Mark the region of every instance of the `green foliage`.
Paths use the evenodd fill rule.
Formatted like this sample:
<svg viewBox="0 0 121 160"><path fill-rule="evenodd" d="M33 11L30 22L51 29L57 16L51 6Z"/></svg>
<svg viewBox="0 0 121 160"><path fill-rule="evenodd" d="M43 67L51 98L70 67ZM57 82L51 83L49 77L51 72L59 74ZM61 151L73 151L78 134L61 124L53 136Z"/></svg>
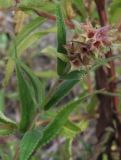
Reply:
<svg viewBox="0 0 121 160"><path fill-rule="evenodd" d="M58 52L66 54L67 53L64 47L64 46L66 43L66 33L64 21L63 16L61 9L60 3L57 3L57 34L58 46L57 50ZM60 76L68 72L69 68L70 68L70 64L63 61L59 58L57 60L57 72Z"/></svg>
<svg viewBox="0 0 121 160"><path fill-rule="evenodd" d="M29 67L26 66L22 61L18 60L15 61L17 61L17 65L18 63L19 65L25 73L28 78L29 81L32 87L33 87L34 93L32 96L32 98L35 98L35 102L39 105L42 105L42 101L41 98L43 93L41 91L42 86L41 82L34 74L29 68Z"/></svg>
<svg viewBox="0 0 121 160"><path fill-rule="evenodd" d="M121 17L120 12L121 14L121 9L120 5L121 7L121 2L117 0L113 0L111 5L109 13L110 19L111 22L114 23L118 22Z"/></svg>
<svg viewBox="0 0 121 160"><path fill-rule="evenodd" d="M64 96L68 94L70 90L75 86L73 85L75 85L79 82L76 80L73 80L69 81L65 81L61 84L59 85L55 92L46 104L45 103L44 109L47 110L61 100Z"/></svg>
<svg viewBox="0 0 121 160"><path fill-rule="evenodd" d="M35 105L32 97L30 88L25 79L25 75L24 75L22 70L18 64L16 63L17 76L18 82L19 92L21 103L21 113L20 128L21 131L24 132L29 128L34 116L35 112Z"/></svg>
<svg viewBox="0 0 121 160"><path fill-rule="evenodd" d="M4 90L0 90L0 111L2 112L4 110L5 100L5 95Z"/></svg>
<svg viewBox="0 0 121 160"><path fill-rule="evenodd" d="M35 149L38 145L39 142L43 135L42 134L41 129L35 129L30 131L29 131L26 133L25 134L21 142L20 147L20 160L28 160L31 155Z"/></svg>
<svg viewBox="0 0 121 160"><path fill-rule="evenodd" d="M36 0L30 0L32 1L28 0L21 0L18 6L20 6L18 7L25 11L31 10L29 11L34 10L39 10L40 9L44 11L46 10L46 11L50 12L54 11L55 5L54 7L54 3L52 3L48 0L38 0L40 1ZM46 2L46 6L45 4Z"/></svg>
<svg viewBox="0 0 121 160"><path fill-rule="evenodd" d="M12 4L14 4L12 0L5 0L7 1L1 0L0 3L0 9L3 9L8 8L12 6L14 5Z"/></svg>
<svg viewBox="0 0 121 160"><path fill-rule="evenodd" d="M20 34L16 36L14 42L16 42L16 47L18 52L18 48L20 48L19 50L21 54L22 45L22 43L24 47L23 51L26 47L27 48L25 44L26 41L28 45L28 39L30 39L30 37L29 37L32 32L43 23L43 18L37 17L37 18L33 20L27 25L26 25L20 33ZM9 58L6 66L5 77L3 83L5 87L7 85L10 78L12 74L14 69L14 65L15 63L13 59L12 59L14 56L15 50L14 52L15 48L15 44L13 43L14 44L10 47L9 52ZM32 41L31 39L30 42Z"/></svg>
<svg viewBox="0 0 121 160"><path fill-rule="evenodd" d="M7 135L8 135L14 132L17 128L17 124L13 121L7 117L1 112L0 113L0 135L4 136Z"/></svg>
<svg viewBox="0 0 121 160"><path fill-rule="evenodd" d="M77 100L71 102L63 107L63 109L61 109L52 122L43 130L41 131L43 132L39 134L41 135L36 134L39 136L35 136L34 143L32 137L33 137L33 133L32 132L34 131L30 131L30 133L25 134L25 136L22 141L21 143L20 154L20 160L28 160L31 155L37 147L40 147L44 145L54 138L59 132L66 123L69 115L78 107L82 100L88 96L89 96L88 94L86 95L81 97ZM31 147L27 148L28 146L28 142L31 145L29 146ZM29 140L32 139L31 141ZM30 137L31 135L31 139Z"/></svg>
<svg viewBox="0 0 121 160"><path fill-rule="evenodd" d="M1 111L0 113L0 122L4 123L11 124L15 125L15 122L6 117Z"/></svg>
<svg viewBox="0 0 121 160"><path fill-rule="evenodd" d="M64 137L63 149L57 149L62 152L60 158L58 155L59 151L58 150L55 156L47 154L54 159L72 159L73 140L77 140L75 136L79 135L82 149L79 155L80 160L82 157L86 160L94 154L95 150L95 146L89 144L80 136L88 127L90 131L90 118L97 122L96 108L99 102L96 94L117 97L121 98L120 89L120 85L118 93L110 92L104 88L100 90L95 91L94 87L96 86L94 79L94 74L97 69L102 66L107 74L111 69L108 63L117 59L120 60L121 56L116 54L120 51L120 44L117 48L113 42L114 36L117 24L120 18L121 7L121 2L117 0L107 2L107 6L109 21L113 24L115 24L114 29L111 28L111 40L109 35L103 35L101 31L97 29L99 25L97 10L94 1L72 0L52 0L21 0L15 5L16 2L9 0L0 0L0 9L11 10L15 10L15 15L18 10L29 14L28 21L22 22L23 28L21 32L12 37L12 43L9 43L11 36L8 31L2 34L0 38L0 48L2 51L0 63L0 71L1 73L4 67L5 69L5 77L3 81L3 87L0 91L0 135L4 136L12 134L13 137L20 135L19 142L17 138L11 145L6 138L0 146L0 158L7 160L17 159L22 160L36 160L41 158L41 149L38 154L36 151L52 141L55 143L54 139L58 135L59 140ZM35 45L49 33L56 33L57 45L58 46L50 44L43 49ZM93 32L93 30L98 33L93 37L97 43L102 37L101 47L93 46L95 49L88 52L88 48L91 41L87 32ZM15 108L15 112L18 113L19 109L13 106L20 103L20 112L16 117L6 111L9 107L5 105L11 100L10 107ZM105 59L105 53L110 50L111 46L114 50L115 56L110 57L109 55ZM92 55L93 62L86 64L85 53L90 58L90 54L95 55L95 59ZM113 89L113 83L119 83L114 78L109 76L109 83ZM80 45L75 48L70 42L76 39ZM44 29L45 23L50 18L53 22L49 22L50 28ZM9 83L10 87L5 88L11 78L15 79L15 75L17 83L13 84L13 80ZM5 150L3 153L1 150L6 144L11 153ZM108 41L108 37L112 44L112 46L105 45L104 40ZM77 59L81 62L80 67L72 62ZM103 160L108 160L105 148L104 148ZM46 62L41 64L40 57L43 59L47 58L47 66L45 66ZM70 91L73 95L69 97L68 104L66 99L62 99L66 96L70 95ZM82 22L86 23L84 31L80 26ZM65 49L67 44L70 45L70 53ZM114 38L119 41L120 41L121 36L119 32L119 35ZM27 51L28 47L32 51L25 55L22 55ZM48 66L48 62L50 62L52 58L52 67ZM79 87L72 92L74 87L78 84ZM97 150L101 150L99 141L97 148ZM34 65L37 58L37 70ZM116 72L116 79L121 73ZM85 22L91 22L94 27L93 29L90 24ZM63 106L60 106L60 101L63 100ZM114 124L115 127L118 135L118 127ZM4 16L0 20L0 21L4 23ZM117 122L113 118L112 125ZM16 71L14 77L13 76L14 67ZM121 101L119 107L119 113L121 110ZM83 156L82 152L86 152L86 156ZM106 128L106 131L113 129L111 128ZM10 18L15 22L13 18L14 14ZM11 118L6 117L9 113ZM75 25L73 29L69 26ZM2 74L0 73L0 79L1 81ZM12 26L16 25L16 21ZM8 55L4 54L8 51ZM98 78L102 78L103 74ZM52 83L52 88L49 83ZM6 67L5 65L7 59Z"/></svg>

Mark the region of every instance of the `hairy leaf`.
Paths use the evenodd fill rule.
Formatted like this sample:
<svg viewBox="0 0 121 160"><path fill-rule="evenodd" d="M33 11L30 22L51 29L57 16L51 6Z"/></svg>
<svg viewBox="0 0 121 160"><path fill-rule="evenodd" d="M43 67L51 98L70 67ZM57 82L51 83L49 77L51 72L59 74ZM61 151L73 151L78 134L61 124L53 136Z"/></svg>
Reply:
<svg viewBox="0 0 121 160"><path fill-rule="evenodd" d="M59 110L59 112L55 117L53 121L44 129L40 135L34 139L35 144L34 145L32 140L32 146L30 143L31 148L28 148L28 141L27 143L27 147L26 144L26 139L30 139L33 137L30 138L31 132L33 131L30 131L29 135L27 136L26 137L26 133L21 142L20 149L20 160L29 160L29 157L30 159L32 153L39 147L41 147L47 143L51 140L60 132L62 128L66 123L68 119L68 117L74 110L75 108L76 110L77 106L81 106L78 104L80 104L82 100L88 96L90 95L88 94L84 96L83 96L76 100L74 100L66 105L65 106L60 112ZM42 138L41 136L42 134ZM29 136L29 138L27 137ZM31 144L31 141L30 142Z"/></svg>
<svg viewBox="0 0 121 160"><path fill-rule="evenodd" d="M74 86L75 85L80 81L76 80L71 80L69 81L65 81L61 84L59 85L55 92L52 96L53 97L50 97L49 101L45 104L44 109L47 110L53 106L58 102L65 96L68 94L68 93Z"/></svg>
<svg viewBox="0 0 121 160"><path fill-rule="evenodd" d="M57 3L57 33L58 47L57 51L60 53L62 53L66 54L67 52L65 48L64 47L65 43L66 45L66 31L64 22L63 15L61 10L60 3ZM57 58L57 72L59 75L63 75L63 74L67 73L70 68L70 64L61 60L60 58Z"/></svg>
<svg viewBox="0 0 121 160"><path fill-rule="evenodd" d="M20 128L21 131L25 132L29 127L33 118L35 111L35 105L32 97L31 94L30 90L24 77L21 69L20 69L18 64L16 64L17 76L18 82L19 92L21 103L21 113Z"/></svg>
<svg viewBox="0 0 121 160"><path fill-rule="evenodd" d="M16 60L18 64L22 67L23 70L29 79L32 85L31 86L33 87L34 91L34 93L36 101L39 105L42 104L41 98L42 96L41 89L42 85L41 82L35 75L28 66L25 65L22 61L18 60Z"/></svg>
<svg viewBox="0 0 121 160"><path fill-rule="evenodd" d="M4 86L7 85L8 82L13 72L14 68L14 64L15 64L13 59L11 58L14 57L15 47L15 46L14 42L16 42L16 47L18 52L18 47L20 52L21 51L23 51L21 47L21 50L20 49L20 45L22 48L22 44L24 45L24 49L25 49L25 45L23 43L24 40L24 43L28 41L29 38L28 38L33 31L42 24L44 20L42 19L44 18L39 17L37 18L33 20L27 25L26 25L20 33L16 36L15 40L12 45L9 50L9 56L8 61L6 66L5 77L3 82Z"/></svg>
<svg viewBox="0 0 121 160"><path fill-rule="evenodd" d="M35 129L30 131L29 131L26 133L25 134L21 142L20 147L20 160L28 160L31 155L36 147L37 147L39 142L43 135L42 134L41 129Z"/></svg>

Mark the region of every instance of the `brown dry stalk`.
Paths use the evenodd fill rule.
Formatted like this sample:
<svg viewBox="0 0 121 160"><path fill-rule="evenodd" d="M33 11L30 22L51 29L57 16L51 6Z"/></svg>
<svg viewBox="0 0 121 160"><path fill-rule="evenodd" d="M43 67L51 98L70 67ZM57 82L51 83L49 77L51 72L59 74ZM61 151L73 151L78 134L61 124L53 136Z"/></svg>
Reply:
<svg viewBox="0 0 121 160"><path fill-rule="evenodd" d="M105 134L105 129L108 127L112 127L114 126L113 121L115 120L116 122L118 135L117 140L119 148L121 147L121 139L120 135L121 131L121 124L116 114L117 113L118 105L118 98L116 97L110 97L107 95L97 94L100 103L98 108L98 112L100 116L98 120L97 127L97 136L100 142L102 136ZM111 61L110 63L109 61L110 68L102 67L98 68L96 72L96 88L97 90L103 88L112 93L116 92L115 69L115 65L113 61ZM95 0L96 5L100 21L101 26L103 26L107 25L108 21L107 14L105 8L105 0ZM109 152L107 152L108 158L110 160L111 160L111 154L110 149L113 139L110 139L106 146L109 150ZM110 51L106 53L106 58L108 58L112 56L113 54L111 49ZM101 153L97 160L102 160L102 156ZM120 154L119 152L121 160L121 151ZM112 79L112 81L109 80ZM114 136L113 138L115 138Z"/></svg>

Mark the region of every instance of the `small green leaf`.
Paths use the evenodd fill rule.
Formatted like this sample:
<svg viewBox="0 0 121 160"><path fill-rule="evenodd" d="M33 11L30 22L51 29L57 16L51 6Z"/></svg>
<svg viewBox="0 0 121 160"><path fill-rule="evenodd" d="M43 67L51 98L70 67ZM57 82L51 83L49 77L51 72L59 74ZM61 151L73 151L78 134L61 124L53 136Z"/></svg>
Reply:
<svg viewBox="0 0 121 160"><path fill-rule="evenodd" d="M3 86L5 87L7 85L10 78L14 70L14 65L15 63L13 59L12 58L8 58L8 60L5 71L5 77L3 81Z"/></svg>
<svg viewBox="0 0 121 160"><path fill-rule="evenodd" d="M44 71L36 71L34 72L37 77L45 79L56 78L58 78L57 73L55 71L51 70L48 70Z"/></svg>
<svg viewBox="0 0 121 160"><path fill-rule="evenodd" d="M75 70L77 71L73 71L65 75L60 77L61 79L72 80L79 80L86 76L88 72L89 71L83 70Z"/></svg>
<svg viewBox="0 0 121 160"><path fill-rule="evenodd" d="M87 112L91 114L94 114L95 113L95 109L98 103L97 97L95 96L96 95L92 96L90 101L86 108L87 108Z"/></svg>
<svg viewBox="0 0 121 160"><path fill-rule="evenodd" d="M16 126L16 123L7 117L1 112L0 113L0 123L4 123L9 124Z"/></svg>
<svg viewBox="0 0 121 160"><path fill-rule="evenodd" d="M60 53L68 54L67 53L67 52L65 48L64 47L65 43L66 45L66 31L64 22L63 15L61 10L60 3L57 3L57 33L58 47L57 51ZM68 72L70 68L70 64L61 60L60 58L57 58L57 72L59 75L63 75Z"/></svg>
<svg viewBox="0 0 121 160"><path fill-rule="evenodd" d="M7 135L12 133L17 129L17 125L16 122L13 121L7 117L1 112L0 113L0 135Z"/></svg>
<svg viewBox="0 0 121 160"><path fill-rule="evenodd" d="M58 102L65 96L69 93L69 91L80 81L76 80L72 80L68 81L65 81L61 84L59 86L55 92L46 104L45 103L44 109L47 110L53 106Z"/></svg>
<svg viewBox="0 0 121 160"><path fill-rule="evenodd" d="M18 80L19 93L21 102L21 115L20 126L20 130L24 132L29 128L35 112L35 105L33 101L33 98L32 98L30 90L25 79L24 78L22 71L19 67L20 66L16 63L17 78Z"/></svg>

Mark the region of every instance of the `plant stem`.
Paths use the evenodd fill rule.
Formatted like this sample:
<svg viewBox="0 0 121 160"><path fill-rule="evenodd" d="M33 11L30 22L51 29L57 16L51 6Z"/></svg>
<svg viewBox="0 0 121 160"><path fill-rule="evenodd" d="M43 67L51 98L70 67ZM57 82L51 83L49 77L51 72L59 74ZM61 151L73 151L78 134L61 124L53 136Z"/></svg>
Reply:
<svg viewBox="0 0 121 160"><path fill-rule="evenodd" d="M44 17L50 20L55 21L56 21L56 16L46 12L42 11L40 11L34 10L35 13L39 16ZM74 29L75 26L74 25L70 20L67 19L66 18L65 23L70 29Z"/></svg>
<svg viewBox="0 0 121 160"><path fill-rule="evenodd" d="M97 130L97 139L98 137L99 141L105 132L105 130L107 127L111 127L113 126L113 122L114 116L117 111L118 101L117 97L114 97L112 98L107 95L98 94L99 103L98 111L100 116L98 120L97 127L96 132ZM105 90L113 93L116 92L115 73L115 66L113 61L111 61L107 64L109 64L110 68L102 67L96 70L96 77L95 75L96 81L96 89L98 90L102 88L105 88ZM108 20L107 15L105 8L105 0L95 0L96 5L98 14L99 16L101 26L104 26L108 24ZM108 58L112 56L112 50L110 50L110 51L106 53L105 57ZM109 79L113 79L110 83ZM109 148L108 144L107 142L107 145ZM100 159L99 157L98 159Z"/></svg>

